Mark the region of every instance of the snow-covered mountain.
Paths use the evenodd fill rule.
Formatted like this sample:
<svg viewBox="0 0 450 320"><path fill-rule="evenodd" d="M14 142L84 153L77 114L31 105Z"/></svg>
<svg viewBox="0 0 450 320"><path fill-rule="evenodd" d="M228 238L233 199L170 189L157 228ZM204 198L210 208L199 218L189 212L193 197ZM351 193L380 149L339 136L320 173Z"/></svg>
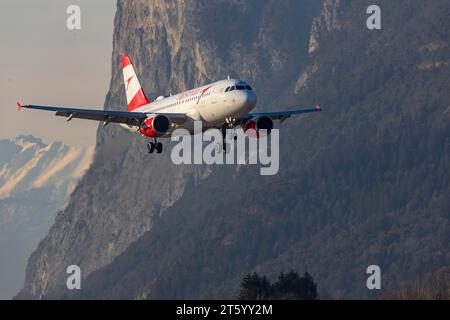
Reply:
<svg viewBox="0 0 450 320"><path fill-rule="evenodd" d="M92 160L94 148L72 147L59 142L45 144L39 139L32 136L20 136L16 138L0 140L0 299L11 298L20 288L23 283L27 258L36 247L38 243L46 234L59 210L65 206L69 196L80 178L89 167Z"/></svg>

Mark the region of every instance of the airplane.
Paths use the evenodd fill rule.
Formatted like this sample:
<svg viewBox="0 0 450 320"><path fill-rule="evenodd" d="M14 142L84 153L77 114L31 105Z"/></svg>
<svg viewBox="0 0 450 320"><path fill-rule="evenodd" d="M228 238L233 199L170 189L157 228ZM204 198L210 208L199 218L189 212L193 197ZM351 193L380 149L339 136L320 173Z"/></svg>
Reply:
<svg viewBox="0 0 450 320"><path fill-rule="evenodd" d="M147 153L162 153L163 145L157 139L167 137L177 128L187 129L190 134L194 134L194 121L201 121L203 125L203 130L214 128L220 129L224 139L223 147L226 151L225 136L226 130L240 125L246 133L253 131L258 138L258 132L262 130L268 134L273 128L273 121L277 120L281 122L294 115L317 112L318 114L323 110L318 106L313 108L274 112L250 112L255 108L257 101L257 95L251 86L243 80L229 78L174 95L157 97L154 101L150 101L144 93L129 56L121 55L121 62L128 107L128 111L118 111L95 109L70 108L55 106L23 105L17 102L18 111L23 108L55 112L55 116L64 116L68 122L74 118L102 121L104 126L110 123L117 123L125 129L152 139L147 145Z"/></svg>

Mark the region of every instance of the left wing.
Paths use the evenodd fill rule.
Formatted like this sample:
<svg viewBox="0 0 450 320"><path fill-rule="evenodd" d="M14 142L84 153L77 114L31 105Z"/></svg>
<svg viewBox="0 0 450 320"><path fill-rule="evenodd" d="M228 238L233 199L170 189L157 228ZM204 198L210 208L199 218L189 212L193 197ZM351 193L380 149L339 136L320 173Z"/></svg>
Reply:
<svg viewBox="0 0 450 320"><path fill-rule="evenodd" d="M275 112L266 112L250 113L240 119L245 121L254 118L265 116L270 118L273 120L278 120L282 122L287 119L294 115L309 113L320 113L322 110L320 106L316 106L315 108L301 109L287 111Z"/></svg>
<svg viewBox="0 0 450 320"><path fill-rule="evenodd" d="M161 114L167 116L171 122L178 124L184 123L186 115L184 114L156 113L131 112L123 111L98 110L94 109L87 109L69 108L54 106L23 105L17 103L18 110L25 108L55 112L55 115L65 117L69 121L73 118L85 119L97 121L102 121L106 124L111 123L121 123L129 125L138 125L151 114Z"/></svg>

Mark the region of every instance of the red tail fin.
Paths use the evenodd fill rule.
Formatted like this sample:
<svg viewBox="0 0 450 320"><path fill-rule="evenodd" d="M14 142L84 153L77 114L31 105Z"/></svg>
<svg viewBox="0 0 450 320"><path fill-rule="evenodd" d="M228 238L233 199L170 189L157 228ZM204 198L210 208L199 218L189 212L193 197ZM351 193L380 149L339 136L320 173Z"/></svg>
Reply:
<svg viewBox="0 0 450 320"><path fill-rule="evenodd" d="M127 55L123 55L121 58L126 94L128 106L128 111L132 111L138 108L150 103L145 94L141 86L134 69L131 60Z"/></svg>

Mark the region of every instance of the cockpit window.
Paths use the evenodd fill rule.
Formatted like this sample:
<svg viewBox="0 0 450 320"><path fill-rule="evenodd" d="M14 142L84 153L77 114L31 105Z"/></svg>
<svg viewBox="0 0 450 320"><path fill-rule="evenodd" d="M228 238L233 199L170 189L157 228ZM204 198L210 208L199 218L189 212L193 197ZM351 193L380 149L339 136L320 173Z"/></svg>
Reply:
<svg viewBox="0 0 450 320"><path fill-rule="evenodd" d="M251 91L253 90L252 87L246 84L237 84L239 85L227 87L224 91L225 92L230 92L236 90L242 90L242 91L246 90Z"/></svg>

